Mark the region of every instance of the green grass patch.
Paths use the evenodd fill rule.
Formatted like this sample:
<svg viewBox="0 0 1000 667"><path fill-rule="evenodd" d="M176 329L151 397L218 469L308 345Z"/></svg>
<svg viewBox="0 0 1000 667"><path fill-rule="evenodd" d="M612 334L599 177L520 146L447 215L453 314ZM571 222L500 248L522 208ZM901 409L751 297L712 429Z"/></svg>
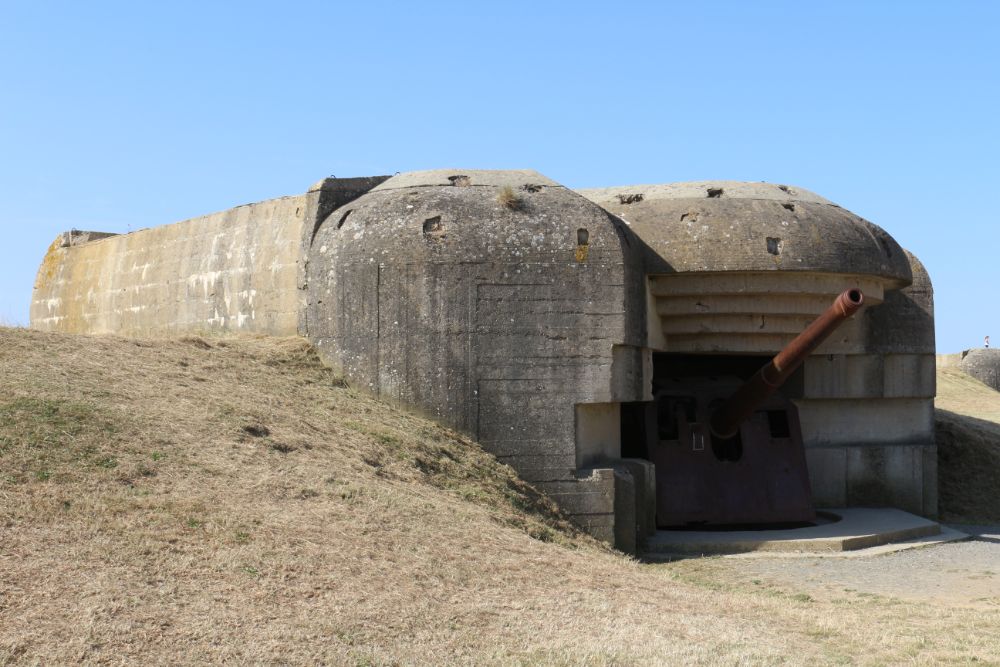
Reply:
<svg viewBox="0 0 1000 667"><path fill-rule="evenodd" d="M114 450L122 430L120 422L92 404L75 401L26 397L0 402L0 463L14 483L60 481L69 477L118 468L118 459L109 453Z"/></svg>

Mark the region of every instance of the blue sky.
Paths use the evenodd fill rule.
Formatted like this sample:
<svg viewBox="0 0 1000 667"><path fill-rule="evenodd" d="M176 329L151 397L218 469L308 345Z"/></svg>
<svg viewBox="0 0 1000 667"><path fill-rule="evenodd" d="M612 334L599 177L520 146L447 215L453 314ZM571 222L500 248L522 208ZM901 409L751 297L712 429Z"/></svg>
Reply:
<svg viewBox="0 0 1000 667"><path fill-rule="evenodd" d="M997 185L1000 181L1000 3L986 2L503 2L342 3L326 2L0 2L0 321L26 324L34 272L51 239L68 228L120 231L158 225L256 200L300 192L324 175L352 176L441 167L533 168L573 188L715 178L799 184L879 224L926 263L936 288L938 351L949 352L981 344L984 334L1000 335Z"/></svg>

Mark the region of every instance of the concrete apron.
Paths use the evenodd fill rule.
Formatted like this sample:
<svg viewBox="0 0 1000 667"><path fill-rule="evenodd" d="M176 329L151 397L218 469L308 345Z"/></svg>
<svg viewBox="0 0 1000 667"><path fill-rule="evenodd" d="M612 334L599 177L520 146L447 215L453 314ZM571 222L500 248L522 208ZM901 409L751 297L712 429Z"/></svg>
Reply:
<svg viewBox="0 0 1000 667"><path fill-rule="evenodd" d="M886 508L847 508L819 511L821 517L816 525L801 528L769 530L719 531L660 530L648 539L642 554L643 561L662 561L677 558L716 555L749 557L756 556L779 557L851 557L875 555L911 548L927 546L970 538L966 534L901 510Z"/></svg>

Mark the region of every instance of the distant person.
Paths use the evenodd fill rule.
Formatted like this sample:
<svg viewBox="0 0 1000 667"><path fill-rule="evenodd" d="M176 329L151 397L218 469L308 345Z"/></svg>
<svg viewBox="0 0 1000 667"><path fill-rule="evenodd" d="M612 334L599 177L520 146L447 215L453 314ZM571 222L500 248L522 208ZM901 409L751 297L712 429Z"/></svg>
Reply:
<svg viewBox="0 0 1000 667"><path fill-rule="evenodd" d="M985 337L985 348L988 349L989 349L990 345L990 339L988 335L986 336Z"/></svg>

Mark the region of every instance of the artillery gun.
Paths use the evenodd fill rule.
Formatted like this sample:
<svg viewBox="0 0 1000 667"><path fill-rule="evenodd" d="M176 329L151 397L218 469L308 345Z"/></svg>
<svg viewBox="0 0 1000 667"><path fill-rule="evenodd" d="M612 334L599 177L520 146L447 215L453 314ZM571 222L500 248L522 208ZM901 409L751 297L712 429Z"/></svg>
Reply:
<svg viewBox="0 0 1000 667"><path fill-rule="evenodd" d="M654 388L659 436L649 455L656 467L657 505L657 525L664 528L689 525L796 524L811 522L815 519L798 411L792 402L777 391L807 358L842 323L859 310L865 300L860 289L849 289L840 294L829 308L743 384L733 377L709 377L687 378L675 385L668 383Z"/></svg>

